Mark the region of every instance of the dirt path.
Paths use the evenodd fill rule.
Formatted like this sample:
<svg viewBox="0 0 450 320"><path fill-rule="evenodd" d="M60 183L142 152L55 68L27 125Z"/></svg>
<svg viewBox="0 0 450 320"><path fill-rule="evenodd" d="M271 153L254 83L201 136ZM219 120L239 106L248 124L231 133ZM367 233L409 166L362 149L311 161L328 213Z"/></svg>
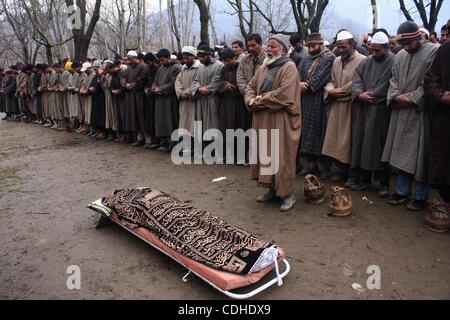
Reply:
<svg viewBox="0 0 450 320"><path fill-rule="evenodd" d="M234 166L176 166L172 164L169 155L105 142L95 142L84 136L60 133L34 125L1 121L0 129L0 299L222 299L223 296L198 279L193 278L186 284L181 281L186 271L141 241L114 226L98 230L93 229L98 216L85 208L88 203L119 188L149 186L169 193L183 200L192 200L194 206L207 209L229 222L277 243L286 249L292 268L283 287L269 290L257 298L266 299L450 299L450 234L435 234L424 229L423 214L413 214L402 208L391 208L373 192L355 194L355 213L351 218L339 219L327 217L327 204L316 206L304 203L301 199L295 210L287 214L281 214L276 205L265 206L257 204L254 199L262 192L248 177L248 169ZM353 282L365 286L369 274L365 272L370 264L381 267L381 290L369 290L359 293L352 288ZM81 267L81 290L69 291L66 286L66 268L72 264ZM211 183L212 179L226 175L227 180L220 183ZM361 200L364 195L376 203L371 207ZM297 195L301 195L302 183L299 177Z"/></svg>

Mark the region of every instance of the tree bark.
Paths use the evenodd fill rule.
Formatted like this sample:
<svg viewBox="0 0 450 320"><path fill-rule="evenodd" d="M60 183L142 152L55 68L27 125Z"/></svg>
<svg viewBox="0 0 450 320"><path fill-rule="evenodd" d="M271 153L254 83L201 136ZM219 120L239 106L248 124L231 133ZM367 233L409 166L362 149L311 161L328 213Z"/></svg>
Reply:
<svg viewBox="0 0 450 320"><path fill-rule="evenodd" d="M198 6L200 14L201 32L201 41L208 44L208 46L210 42L209 39L209 24L210 16L207 4L205 0L194 0L194 3Z"/></svg>
<svg viewBox="0 0 450 320"><path fill-rule="evenodd" d="M66 0L67 7L72 6L76 4L78 10L80 10L81 16L81 29L72 29L74 45L74 58L80 61L84 61L87 59L89 47L95 27L100 17L100 12L101 4L102 0L96 0L94 8L90 22L86 30L86 25L87 5L86 0Z"/></svg>

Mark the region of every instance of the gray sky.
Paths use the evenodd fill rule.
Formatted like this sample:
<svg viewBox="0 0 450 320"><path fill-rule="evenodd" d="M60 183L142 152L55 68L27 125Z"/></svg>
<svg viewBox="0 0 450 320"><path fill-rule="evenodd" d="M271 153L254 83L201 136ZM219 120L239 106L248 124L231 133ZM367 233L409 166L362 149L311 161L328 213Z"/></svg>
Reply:
<svg viewBox="0 0 450 320"><path fill-rule="evenodd" d="M367 26L371 21L371 8L369 0L362 1L342 0L330 0L330 4L332 4L336 13L341 17L345 17L349 19L354 20L358 23ZM406 20L403 14L400 12L398 0L379 0L377 1L379 8L379 26L387 29L390 33L395 34L397 28L400 23ZM439 17L440 18L436 27L436 32L440 32L441 26L446 23L449 18L450 20L450 1L445 0L441 9ZM414 7L413 1L406 0L407 8ZM416 23L421 24L421 18L417 15L412 16L416 19Z"/></svg>
<svg viewBox="0 0 450 320"><path fill-rule="evenodd" d="M371 31L372 18L370 0L364 0L356 1L354 0L331 0L326 12L330 21L326 21L322 24L326 27L322 32L328 37L332 37L336 31L342 28L349 28L353 27L361 35ZM395 34L399 24L406 20L400 9L398 0L378 0L379 14L379 27L385 27L391 34ZM220 31L220 26L226 24L237 24L236 18L222 13L224 10L228 10L228 5L225 0L213 0L213 4L215 9L215 21ZM450 16L450 0L445 0L439 14L439 20L436 28L436 32L440 32L441 26L446 23ZM418 25L422 27L422 22L418 14L411 11L412 15ZM412 0L405 0L407 8L415 8ZM425 0L426 3L430 1Z"/></svg>

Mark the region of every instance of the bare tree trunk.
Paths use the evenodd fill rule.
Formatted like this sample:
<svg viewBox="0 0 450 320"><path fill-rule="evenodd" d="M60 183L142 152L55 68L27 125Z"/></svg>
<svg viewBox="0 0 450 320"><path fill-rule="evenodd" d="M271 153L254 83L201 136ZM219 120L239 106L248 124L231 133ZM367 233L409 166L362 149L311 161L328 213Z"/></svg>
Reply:
<svg viewBox="0 0 450 320"><path fill-rule="evenodd" d="M181 52L182 49L181 44L181 39L175 13L175 9L174 5L173 0L167 0L168 14L169 18L169 22L171 29L172 34L174 35L177 43L178 52Z"/></svg>
<svg viewBox="0 0 450 320"><path fill-rule="evenodd" d="M209 24L210 16L207 4L205 0L194 0L194 3L198 6L200 14L201 34L201 41L208 44L208 46L210 42L209 39Z"/></svg>
<svg viewBox="0 0 450 320"><path fill-rule="evenodd" d="M101 4L102 0L96 0L94 8L90 22L86 30L86 19L87 11L86 4L87 6L86 0L76 0L77 10L80 10L81 16L81 28L77 29L76 28L72 29L74 44L74 51L75 59L80 61L84 61L87 59L90 42L96 25L100 17L100 12ZM65 0L67 7L75 5L75 0Z"/></svg>
<svg viewBox="0 0 450 320"><path fill-rule="evenodd" d="M143 0L143 6L142 4L143 10L142 28L143 49L144 51L146 50L147 36L147 19L146 4L146 0Z"/></svg>

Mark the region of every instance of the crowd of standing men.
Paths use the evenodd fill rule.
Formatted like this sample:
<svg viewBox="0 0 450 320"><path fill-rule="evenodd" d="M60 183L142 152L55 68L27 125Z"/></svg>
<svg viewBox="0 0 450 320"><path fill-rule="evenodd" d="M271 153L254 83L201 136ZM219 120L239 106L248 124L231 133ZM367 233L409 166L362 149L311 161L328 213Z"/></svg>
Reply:
<svg viewBox="0 0 450 320"><path fill-rule="evenodd" d="M450 90L449 75L450 43L447 39L449 24L443 27L439 45L436 36L410 21L400 25L396 36L391 36L383 29L376 30L360 46L349 31L340 29L332 45L327 45L320 33L310 34L304 43L297 33L289 39L282 35L272 35L265 48L261 35L251 34L246 40L246 51L242 42L236 41L230 49L225 43L213 49L203 42L196 47L186 46L176 57L164 48L156 54L131 51L124 57L117 57L113 60L64 61L50 66L45 64L31 65L18 64L0 72L0 112L6 112L5 120L33 122L55 130L87 134L97 139L107 139L166 152L172 150L176 142L171 140L172 132L181 128L193 137L196 121L201 121L203 133L209 129L276 129L280 131L279 142L267 141L270 150L276 142L280 150L280 169L272 175L261 174L262 163L251 165L251 176L270 191L256 200L262 203L282 199L281 211L288 211L295 205L294 190L295 175L317 174L322 179L344 184L355 192L372 188L373 181L380 180L379 196L389 198L391 176L396 174L396 190L389 201L391 205L407 205L408 210L419 211L428 207L430 185L439 187L443 202L433 201L431 209L450 214ZM204 146L216 138L205 137ZM237 159L243 165L248 159ZM415 195L411 194L415 182Z"/></svg>

